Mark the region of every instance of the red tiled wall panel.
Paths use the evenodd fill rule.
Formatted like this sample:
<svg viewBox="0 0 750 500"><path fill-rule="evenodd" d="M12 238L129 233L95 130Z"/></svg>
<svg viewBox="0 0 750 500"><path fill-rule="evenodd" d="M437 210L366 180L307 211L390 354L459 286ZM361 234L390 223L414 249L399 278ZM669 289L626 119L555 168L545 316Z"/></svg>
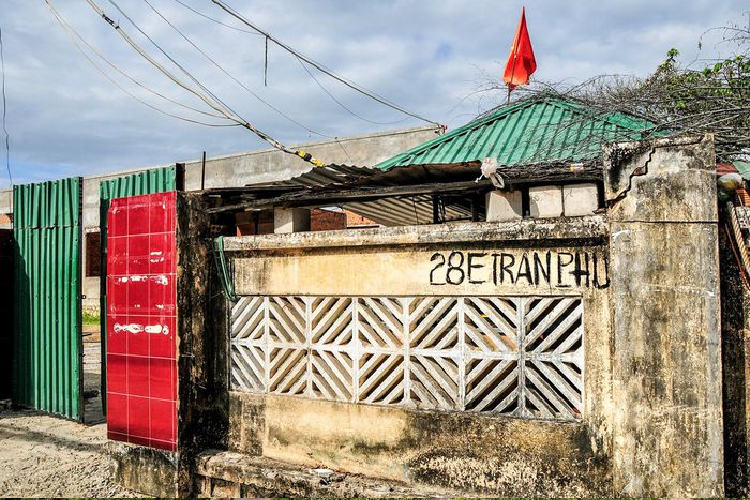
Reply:
<svg viewBox="0 0 750 500"><path fill-rule="evenodd" d="M107 256L107 418L108 438L170 451L176 451L177 405L176 317L176 192L112 199L108 213Z"/></svg>

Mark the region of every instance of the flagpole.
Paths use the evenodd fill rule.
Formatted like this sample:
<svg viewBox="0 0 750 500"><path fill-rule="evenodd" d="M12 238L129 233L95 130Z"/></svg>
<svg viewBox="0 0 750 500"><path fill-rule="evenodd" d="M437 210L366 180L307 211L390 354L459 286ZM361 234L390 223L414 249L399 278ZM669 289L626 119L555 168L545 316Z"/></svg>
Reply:
<svg viewBox="0 0 750 500"><path fill-rule="evenodd" d="M526 29L525 14L525 5L522 9L521 20L512 44L511 53L513 59L511 67L510 78L506 78L506 84L508 88L506 103L508 106L510 103L512 90L515 88L514 82L515 72L515 68L518 58L520 48L520 44L524 42L523 35L525 35L525 41L528 46L528 52L531 52L531 57L534 68L531 72L532 74L535 69L535 63L533 54L528 37L528 33ZM526 77L528 83L528 74ZM508 69L506 64L506 71Z"/></svg>
<svg viewBox="0 0 750 500"><path fill-rule="evenodd" d="M511 71L511 75L510 82L507 82L506 84L508 88L507 98L507 102L506 104L510 105L510 100L512 89L513 80L515 71L515 67L517 59L517 50L514 49L513 59L513 63Z"/></svg>
<svg viewBox="0 0 750 500"><path fill-rule="evenodd" d="M510 100L512 89L513 80L515 72L515 68L518 54L518 50L514 42L513 53L513 63L511 71L511 75L510 82L505 83L508 87L507 100L507 105L510 105Z"/></svg>

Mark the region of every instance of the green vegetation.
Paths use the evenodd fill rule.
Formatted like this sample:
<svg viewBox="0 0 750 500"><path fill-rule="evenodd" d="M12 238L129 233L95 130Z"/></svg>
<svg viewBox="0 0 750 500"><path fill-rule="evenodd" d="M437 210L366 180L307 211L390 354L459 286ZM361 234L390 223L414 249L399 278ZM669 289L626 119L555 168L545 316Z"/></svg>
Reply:
<svg viewBox="0 0 750 500"><path fill-rule="evenodd" d="M82 316L82 324L85 326L100 326L100 316L85 312L84 312Z"/></svg>

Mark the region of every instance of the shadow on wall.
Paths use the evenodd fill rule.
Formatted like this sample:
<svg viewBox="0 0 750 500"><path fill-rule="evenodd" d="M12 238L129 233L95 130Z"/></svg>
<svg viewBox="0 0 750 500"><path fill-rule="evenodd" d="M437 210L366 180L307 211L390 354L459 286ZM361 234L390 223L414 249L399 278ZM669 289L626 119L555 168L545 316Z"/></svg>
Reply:
<svg viewBox="0 0 750 500"><path fill-rule="evenodd" d="M747 396L746 363L748 351L748 340L746 336L750 322L746 312L750 309L750 293L743 282L740 269L732 249L732 244L726 231L720 231L721 286L720 293L721 298L723 393L724 433L724 449L725 461L724 468L725 496L732 498L747 497L750 492L750 479L748 475L748 461Z"/></svg>
<svg viewBox="0 0 750 500"><path fill-rule="evenodd" d="M13 319L14 298L13 294L14 266L14 256L13 231L9 229L0 229L0 276L5 277L5 283L0 288L0 318L3 318L5 328L0 329L0 399L12 398L12 387Z"/></svg>

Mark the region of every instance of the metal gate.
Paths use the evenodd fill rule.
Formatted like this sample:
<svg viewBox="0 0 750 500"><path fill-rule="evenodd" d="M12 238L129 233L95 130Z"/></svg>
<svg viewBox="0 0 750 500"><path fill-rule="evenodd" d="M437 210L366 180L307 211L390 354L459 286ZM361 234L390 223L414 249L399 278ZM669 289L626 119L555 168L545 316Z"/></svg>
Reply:
<svg viewBox="0 0 750 500"><path fill-rule="evenodd" d="M107 273L107 215L112 199L175 191L183 185L184 167L181 163L175 166L153 169L126 176L100 182L100 213L101 247L101 270L100 309L102 368L101 388L103 411L106 416L106 396L107 392L106 379L107 297L106 277Z"/></svg>
<svg viewBox="0 0 750 500"><path fill-rule="evenodd" d="M70 178L62 180L14 186L14 236L15 242L13 399L18 404L79 420L83 417L81 309L81 212L82 178Z"/></svg>

